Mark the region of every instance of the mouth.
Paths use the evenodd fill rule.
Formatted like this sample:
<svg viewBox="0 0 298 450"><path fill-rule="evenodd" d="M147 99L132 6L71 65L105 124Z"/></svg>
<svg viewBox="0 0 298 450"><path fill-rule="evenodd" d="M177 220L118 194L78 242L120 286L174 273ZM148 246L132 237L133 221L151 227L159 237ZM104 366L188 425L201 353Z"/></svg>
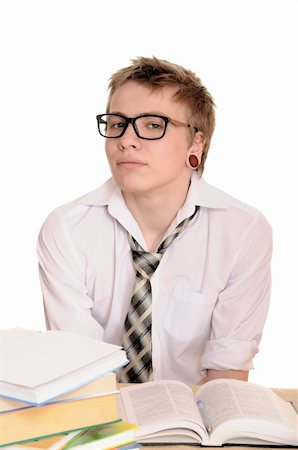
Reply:
<svg viewBox="0 0 298 450"><path fill-rule="evenodd" d="M142 161L135 159L122 159L118 161L117 160L116 164L118 167L127 168L134 168L143 167L147 165L147 164Z"/></svg>

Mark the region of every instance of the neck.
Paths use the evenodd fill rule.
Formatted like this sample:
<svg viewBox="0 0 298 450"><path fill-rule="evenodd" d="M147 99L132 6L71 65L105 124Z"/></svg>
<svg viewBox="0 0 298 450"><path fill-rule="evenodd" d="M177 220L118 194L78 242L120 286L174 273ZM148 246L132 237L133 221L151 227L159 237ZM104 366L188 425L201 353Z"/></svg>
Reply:
<svg viewBox="0 0 298 450"><path fill-rule="evenodd" d="M128 208L138 223L148 247L149 251L154 252L160 243L167 230L185 201L189 186L189 178L178 185L161 187L156 192L144 193L131 193L123 192L124 199Z"/></svg>

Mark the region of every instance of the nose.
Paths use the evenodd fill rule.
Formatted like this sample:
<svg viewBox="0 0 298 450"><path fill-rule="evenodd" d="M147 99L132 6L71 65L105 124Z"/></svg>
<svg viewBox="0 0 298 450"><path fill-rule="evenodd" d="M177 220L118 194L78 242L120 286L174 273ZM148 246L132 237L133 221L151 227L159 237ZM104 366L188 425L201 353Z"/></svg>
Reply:
<svg viewBox="0 0 298 450"><path fill-rule="evenodd" d="M136 134L132 124L130 123L129 123L123 135L119 138L118 139L120 148L123 150L130 147L137 148L139 148L141 144L140 140Z"/></svg>

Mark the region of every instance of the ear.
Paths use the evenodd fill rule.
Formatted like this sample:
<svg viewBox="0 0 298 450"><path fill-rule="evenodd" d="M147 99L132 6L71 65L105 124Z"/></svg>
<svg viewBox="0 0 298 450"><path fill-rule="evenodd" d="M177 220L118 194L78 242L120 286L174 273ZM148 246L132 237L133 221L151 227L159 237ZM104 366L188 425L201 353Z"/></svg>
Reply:
<svg viewBox="0 0 298 450"><path fill-rule="evenodd" d="M188 150L186 157L186 165L190 168L189 159L191 155L197 156L196 157L198 161L198 167L200 164L201 160L204 149L205 144L205 140L203 136L202 132L198 131L199 132L196 132L193 138L193 142Z"/></svg>

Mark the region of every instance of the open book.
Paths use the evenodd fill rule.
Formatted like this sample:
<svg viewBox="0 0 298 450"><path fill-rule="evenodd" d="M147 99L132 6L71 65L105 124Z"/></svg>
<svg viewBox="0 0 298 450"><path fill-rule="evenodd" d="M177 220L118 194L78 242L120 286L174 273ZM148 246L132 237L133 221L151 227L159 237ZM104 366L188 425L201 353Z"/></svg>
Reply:
<svg viewBox="0 0 298 450"><path fill-rule="evenodd" d="M190 387L178 381L155 381L122 388L120 392L121 405L120 406L122 419L140 426L136 433L136 441L142 443L196 443L205 446L220 446L226 444L275 445L298 445L297 434L297 414L292 405L278 397L271 389L256 384L230 379L221 379L208 382L198 388L194 395Z"/></svg>

